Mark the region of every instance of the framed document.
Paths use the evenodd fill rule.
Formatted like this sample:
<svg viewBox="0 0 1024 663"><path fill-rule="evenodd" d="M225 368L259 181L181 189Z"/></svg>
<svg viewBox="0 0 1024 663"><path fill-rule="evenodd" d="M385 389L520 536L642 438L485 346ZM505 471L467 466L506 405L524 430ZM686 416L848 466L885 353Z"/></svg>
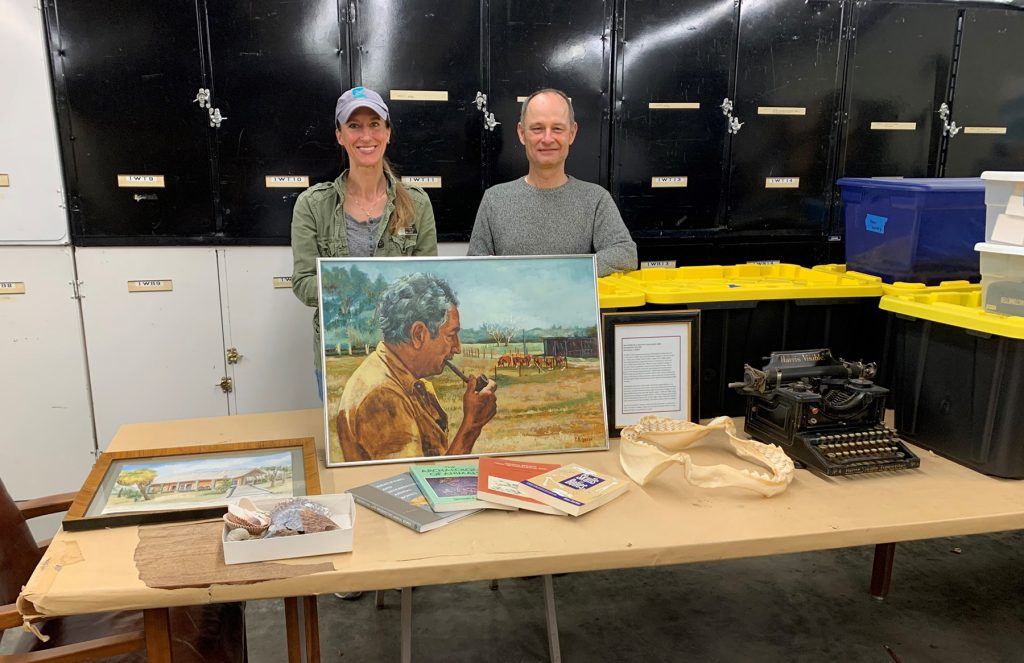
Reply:
<svg viewBox="0 0 1024 663"><path fill-rule="evenodd" d="M674 311L611 312L602 314L609 428L617 434L623 427L635 424L646 414L695 421L699 411L699 330L700 310L680 310Z"/></svg>

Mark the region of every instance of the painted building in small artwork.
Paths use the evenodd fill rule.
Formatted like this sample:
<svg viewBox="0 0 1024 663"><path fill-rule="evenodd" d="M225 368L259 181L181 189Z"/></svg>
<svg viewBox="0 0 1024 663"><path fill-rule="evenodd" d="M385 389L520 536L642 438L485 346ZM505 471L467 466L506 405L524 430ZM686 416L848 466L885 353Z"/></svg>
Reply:
<svg viewBox="0 0 1024 663"><path fill-rule="evenodd" d="M164 477L159 476L147 487L147 492L151 494L182 492L194 492L212 490L221 483L226 481L228 488L266 482L269 478L268 473L260 468L254 468L249 470L235 473L228 473L220 471L212 472L196 472L188 474L172 475Z"/></svg>

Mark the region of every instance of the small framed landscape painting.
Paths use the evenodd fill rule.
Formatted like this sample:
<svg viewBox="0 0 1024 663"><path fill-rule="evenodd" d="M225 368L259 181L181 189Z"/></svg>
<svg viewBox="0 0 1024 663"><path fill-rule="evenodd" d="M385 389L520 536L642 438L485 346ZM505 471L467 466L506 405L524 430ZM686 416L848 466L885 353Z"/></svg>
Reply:
<svg viewBox="0 0 1024 663"><path fill-rule="evenodd" d="M315 444L312 438L302 438L104 453L97 461L63 521L63 528L68 531L79 531L99 528L215 518L223 514L229 504L245 496L257 499L314 495L320 493Z"/></svg>
<svg viewBox="0 0 1024 663"><path fill-rule="evenodd" d="M528 454L605 449L608 445L605 410L595 265L593 256L549 256L539 257L319 258L326 457L328 466L491 455Z"/></svg>

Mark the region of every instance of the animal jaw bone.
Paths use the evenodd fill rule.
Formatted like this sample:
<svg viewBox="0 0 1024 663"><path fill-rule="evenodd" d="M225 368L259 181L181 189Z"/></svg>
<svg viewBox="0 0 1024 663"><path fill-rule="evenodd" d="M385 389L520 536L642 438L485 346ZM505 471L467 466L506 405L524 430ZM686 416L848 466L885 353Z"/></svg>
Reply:
<svg viewBox="0 0 1024 663"><path fill-rule="evenodd" d="M731 417L717 417L705 426L687 421L645 415L636 425L622 428L620 450L620 464L628 476L636 483L645 485L677 462L683 465L685 478L690 484L704 488L737 487L755 491L767 497L783 492L792 481L795 471L793 462L780 447L737 437ZM748 469L738 469L725 465L700 466L693 463L688 453L682 451L693 446L714 430L724 430L736 455L766 466L771 472L758 472ZM723 446L717 440L714 445Z"/></svg>

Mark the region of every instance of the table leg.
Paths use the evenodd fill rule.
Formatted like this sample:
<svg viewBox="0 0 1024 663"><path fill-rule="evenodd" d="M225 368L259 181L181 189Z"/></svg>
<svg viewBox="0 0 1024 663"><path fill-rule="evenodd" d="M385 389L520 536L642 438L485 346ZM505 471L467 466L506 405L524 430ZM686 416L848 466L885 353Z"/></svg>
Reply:
<svg viewBox="0 0 1024 663"><path fill-rule="evenodd" d="M305 596L303 600L305 616L305 625L306 663L320 663L320 648L318 624L318 605L316 596Z"/></svg>
<svg viewBox="0 0 1024 663"><path fill-rule="evenodd" d="M297 597L289 597L284 599L286 629L287 657L288 663L302 663L302 645L300 636L299 615L299 606Z"/></svg>
<svg viewBox="0 0 1024 663"><path fill-rule="evenodd" d="M878 600L883 600L889 595L895 551L895 543L876 544L870 586L871 595Z"/></svg>
<svg viewBox="0 0 1024 663"><path fill-rule="evenodd" d="M549 651L550 659L552 663L561 663L556 607L554 598L553 580L551 574L543 575L545 605Z"/></svg>
<svg viewBox="0 0 1024 663"><path fill-rule="evenodd" d="M170 638L169 615L169 608L151 608L143 611L147 658L148 663L172 663L172 656Z"/></svg>
<svg viewBox="0 0 1024 663"><path fill-rule="evenodd" d="M401 590L401 663L411 663L412 625L412 587L403 587Z"/></svg>

